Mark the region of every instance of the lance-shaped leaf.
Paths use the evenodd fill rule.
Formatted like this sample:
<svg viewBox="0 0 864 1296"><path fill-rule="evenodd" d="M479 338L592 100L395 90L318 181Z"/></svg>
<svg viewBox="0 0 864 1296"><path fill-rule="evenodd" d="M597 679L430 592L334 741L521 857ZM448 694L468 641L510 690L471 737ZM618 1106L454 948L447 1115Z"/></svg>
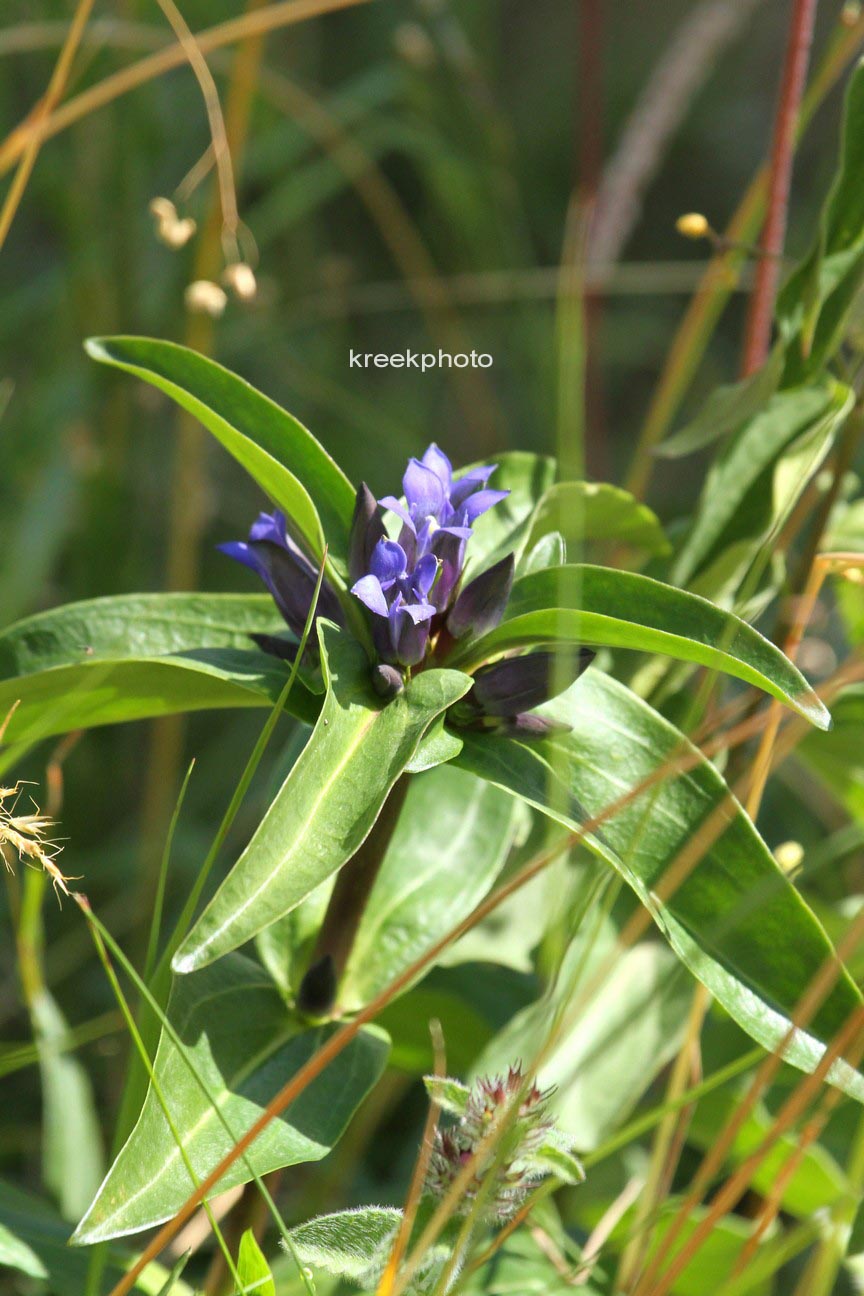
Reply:
<svg viewBox="0 0 864 1296"><path fill-rule="evenodd" d="M291 910L352 857L372 827L387 796L432 723L472 685L469 677L446 669L420 672L394 699L384 703L372 690L368 657L358 643L330 623L319 621L322 663L328 688L322 712L310 739L246 849L175 956L174 969L186 973L227 953Z"/></svg>
<svg viewBox="0 0 864 1296"><path fill-rule="evenodd" d="M289 1017L282 997L258 965L238 954L192 976L178 979L172 992L167 1015L187 1054L185 1060L167 1031L163 1030L154 1065L159 1086L198 1181L212 1171L290 1077L308 1061L328 1037L328 1028L308 1029ZM72 1239L81 1246L145 1229L174 1215L194 1186L152 1085L136 1124ZM388 1050L386 1036L374 1028L362 1031L278 1118L271 1122L251 1146L247 1157L258 1174L322 1158L339 1138L352 1115L383 1070ZM225 1174L213 1194L250 1180L250 1171L241 1157Z"/></svg>
<svg viewBox="0 0 864 1296"><path fill-rule="evenodd" d="M21 699L6 731L9 741L31 743L69 730L181 712L222 707L271 706L287 681L288 666L254 647L248 635L286 630L268 595L159 594L112 597L75 603L22 620L0 633L0 715ZM320 702L297 677L287 707L295 715L311 724L320 710Z"/></svg>
<svg viewBox="0 0 864 1296"><path fill-rule="evenodd" d="M182 408L201 421L284 512L315 558L320 559L326 538L331 559L344 575L346 569L350 528L356 495L347 478L322 446L299 421L239 377L204 356L171 342L135 337L90 338L86 350L95 359L138 376L170 396Z"/></svg>
<svg viewBox="0 0 864 1296"><path fill-rule="evenodd" d="M777 491L776 474L791 446L800 447L812 437L826 449L853 405L853 392L841 383L827 381L781 391L735 434L712 465L706 477L691 530L684 541L672 569L672 579L679 585L689 584L731 544L755 536L759 542L776 532L782 522L788 489ZM802 471L797 493L792 493L792 504L818 467L818 458L809 471Z"/></svg>
<svg viewBox="0 0 864 1296"><path fill-rule="evenodd" d="M466 733L457 764L507 789L573 830L610 808L675 758L696 759L694 768L670 775L631 799L587 839L587 845L618 871L651 913L677 955L751 1037L770 1050L779 1047L791 1025L791 1015L832 950L824 929L777 865L771 853L713 765L699 757L684 736L623 685L590 669L568 692L541 709L541 714L570 725L573 732L533 744ZM861 995L843 970L807 1029L797 1030L786 1052L787 1060L804 1070L814 1070L828 1041L861 1005ZM725 805L723 830L675 892L664 902L655 895L660 879L719 805ZM831 1080L864 1102L864 1079L846 1063L834 1064Z"/></svg>
<svg viewBox="0 0 864 1296"><path fill-rule="evenodd" d="M455 665L469 669L492 656L511 649L539 643L562 643L600 645L660 653L723 671L759 688L786 703L822 729L830 726L830 716L798 670L780 650L747 623L698 596L638 574L584 564L542 570L528 575L515 583L506 619L496 630L464 649L457 649L449 659Z"/></svg>

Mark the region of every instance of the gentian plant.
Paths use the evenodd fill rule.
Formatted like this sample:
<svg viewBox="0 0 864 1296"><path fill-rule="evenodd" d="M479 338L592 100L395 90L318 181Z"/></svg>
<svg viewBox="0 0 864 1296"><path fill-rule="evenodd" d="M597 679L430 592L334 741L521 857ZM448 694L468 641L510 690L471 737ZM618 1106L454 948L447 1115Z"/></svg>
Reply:
<svg viewBox="0 0 864 1296"><path fill-rule="evenodd" d="M860 1102L864 1085L848 1025L860 1022L862 998L817 918L757 830L710 722L718 714L740 716L744 735L829 730L830 714L792 659L749 623L782 589L765 556L766 538L788 523L861 398L832 368L864 269L864 226L848 187L861 159L848 140L817 242L779 296L776 350L759 373L717 393L709 412L664 447L674 455L711 442L716 421L727 433L692 521L671 541L653 512L624 489L562 476L551 457L507 452L457 470L435 442L407 464L399 496L354 486L316 438L290 414L210 359L169 342L123 336L90 341L91 357L146 381L199 419L259 487L267 502L244 539L220 547L263 582L264 592L129 595L64 606L17 623L0 634L0 712L12 750L88 726L222 707L264 708L270 717L231 808L241 803L265 741L284 712L296 722L281 767L284 778L233 864L203 898L232 816L219 832L173 930L162 940L157 922L144 977L125 965L142 995L141 1066L131 1069L121 1114L122 1145L78 1222L72 1243L91 1246L164 1224L114 1290L120 1296L202 1199L327 1154L389 1063L426 1082L431 1106L404 1210L372 1206L320 1215L288 1229L276 1212L295 1280L310 1290L306 1266L379 1293L495 1290L492 1259L521 1219L561 1185L580 1193L580 1152L601 1149L714 1000L730 1030ZM454 982L476 1046L452 1064L447 1055ZM586 1010L611 1025L597 1061L580 1033ZM766 474L776 474L767 516L754 503ZM857 72L849 98L864 122L864 74ZM523 978L534 967L552 968L542 994ZM535 882L552 878L537 927ZM81 899L108 969L104 930ZM518 996L505 1021L495 1007L510 992ZM741 1139L761 1138L759 1110ZM658 1002L672 1025L652 1030ZM246 1273L260 1263L246 1242ZM823 571L847 570L841 553Z"/></svg>

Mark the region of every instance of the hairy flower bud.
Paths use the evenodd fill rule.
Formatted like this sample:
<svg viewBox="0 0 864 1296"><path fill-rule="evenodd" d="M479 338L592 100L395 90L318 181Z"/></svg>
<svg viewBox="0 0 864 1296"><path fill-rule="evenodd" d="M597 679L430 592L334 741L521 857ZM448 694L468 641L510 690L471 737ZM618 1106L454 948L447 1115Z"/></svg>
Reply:
<svg viewBox="0 0 864 1296"><path fill-rule="evenodd" d="M470 1176L464 1185L456 1208L457 1214L468 1215L482 1190L484 1197L484 1217L492 1223L503 1223L514 1216L535 1182L554 1172L569 1182L579 1182L584 1176L581 1166L572 1154L570 1138L556 1128L547 1108L553 1090L541 1091L535 1082L527 1080L519 1066L509 1068L506 1075L478 1079L469 1090L456 1081L430 1077L425 1081L430 1094L456 1122L436 1129L424 1190L434 1197L445 1197L470 1166ZM559 1161L553 1169L553 1158Z"/></svg>
<svg viewBox="0 0 864 1296"><path fill-rule="evenodd" d="M461 638L469 634L478 637L494 629L502 620L513 584L515 561L513 554L509 555L483 572L466 586L459 595L447 619L447 629L454 638Z"/></svg>

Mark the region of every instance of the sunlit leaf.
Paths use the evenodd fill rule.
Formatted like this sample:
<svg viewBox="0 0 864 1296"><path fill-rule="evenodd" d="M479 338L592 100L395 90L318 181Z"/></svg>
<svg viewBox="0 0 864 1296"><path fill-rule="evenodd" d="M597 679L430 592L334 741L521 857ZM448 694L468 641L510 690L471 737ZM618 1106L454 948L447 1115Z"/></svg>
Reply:
<svg viewBox="0 0 864 1296"><path fill-rule="evenodd" d="M350 859L370 831L386 798L431 724L470 687L470 679L457 671L429 670L419 673L399 695L385 704L372 691L368 658L358 643L329 623L319 622L323 667L330 686L315 730L248 846L175 955L174 970L188 972L233 949L288 912Z"/></svg>
<svg viewBox="0 0 864 1296"><path fill-rule="evenodd" d="M156 1075L197 1177L204 1178L234 1144L197 1080L202 1079L235 1138L245 1131L289 1078L316 1052L330 1034L327 1028L309 1029L290 1017L281 996L257 964L233 954L202 971L175 981L167 1016L186 1049L192 1073L164 1029L155 1060ZM194 1187L152 1086L136 1124L74 1236L75 1244L84 1245L138 1231L171 1217ZM341 1134L357 1106L382 1072L387 1056L386 1036L365 1029L255 1142L248 1154L258 1174L323 1157ZM237 1160L219 1183L214 1194L251 1179L243 1159Z"/></svg>

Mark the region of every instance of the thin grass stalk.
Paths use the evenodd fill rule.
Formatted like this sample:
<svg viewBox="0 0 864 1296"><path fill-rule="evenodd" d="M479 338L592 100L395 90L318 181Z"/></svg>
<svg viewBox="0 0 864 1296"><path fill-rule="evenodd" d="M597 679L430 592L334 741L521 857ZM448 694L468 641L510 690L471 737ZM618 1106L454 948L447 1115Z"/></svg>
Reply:
<svg viewBox="0 0 864 1296"><path fill-rule="evenodd" d="M79 0L78 4L44 97L30 117L29 139L21 155L18 167L0 213L0 249L2 249L36 162L52 114L63 93L71 67L93 7L93 0Z"/></svg>
<svg viewBox="0 0 864 1296"><path fill-rule="evenodd" d="M195 763L193 758L188 767L177 798L163 849L157 883L144 967L143 979L148 982L154 969L158 953L168 873L172 848L181 811Z"/></svg>
<svg viewBox="0 0 864 1296"><path fill-rule="evenodd" d="M757 1071L747 1092L706 1153L678 1210L676 1216L635 1288L632 1296L657 1296L653 1285L663 1263L725 1160L738 1133L751 1114L764 1091L774 1078L783 1062L783 1048L767 1056ZM803 1027L816 1011L840 973L844 961L858 946L864 937L864 909L852 924L832 955L827 958L819 972L812 980L793 1014L789 1040L795 1030ZM828 1055L827 1049L819 1066Z"/></svg>
<svg viewBox="0 0 864 1296"><path fill-rule="evenodd" d="M724 1183L712 1201L707 1213L671 1260L667 1268L654 1279L654 1285L649 1288L637 1287L633 1296L666 1296L680 1275L691 1261L717 1222L734 1204L767 1154L813 1100L834 1061L848 1054L856 1066L864 1049L864 1005L853 1013L835 1037L813 1073L804 1078L780 1110L769 1133L760 1145Z"/></svg>
<svg viewBox="0 0 864 1296"><path fill-rule="evenodd" d="M760 257L757 263L755 281L746 322L741 376L748 376L762 366L767 357L770 344L773 313L780 272L780 259L784 246L790 193L796 130L809 62L818 0L793 0L778 108L775 123L770 159L766 215L760 241Z"/></svg>
<svg viewBox="0 0 864 1296"><path fill-rule="evenodd" d="M191 1181L198 1188L200 1181L190 1159L165 1097L163 1090L110 960L99 928L92 922L88 922L96 951L139 1057L147 1072L149 1081ZM238 1290L246 1292L218 1222L209 1203L205 1200L202 1204L212 1231ZM89 905L84 897L78 894L75 899L88 921L90 916Z"/></svg>
<svg viewBox="0 0 864 1296"><path fill-rule="evenodd" d="M85 897L78 896L78 903L95 938L105 945L159 1021L161 1028L171 1041L187 1069L230 1139L236 1138L218 1101L212 1093L189 1055L185 1045L164 1010L105 926L94 914ZM261 1194L279 1231L293 1253L289 1230L262 1178L249 1158L243 1156L244 1167ZM298 1262L304 1283L310 1296L314 1295ZM153 1082L153 1068L147 1055L148 1078ZM206 1200L202 1198L202 1206L209 1211Z"/></svg>
<svg viewBox="0 0 864 1296"><path fill-rule="evenodd" d="M718 253L710 261L700 285L677 330L638 439L625 484L628 489L640 498L645 495L655 466L654 449L670 429L704 355L713 332L735 286L745 257L743 253L730 250ZM859 50L864 39L864 16L863 12L850 26L841 25L823 58L802 101L795 134L797 144L816 112ZM756 235L765 208L768 186L768 169L763 165L756 173L723 235L726 244L747 243Z"/></svg>
<svg viewBox="0 0 864 1296"><path fill-rule="evenodd" d="M40 136L43 142L89 114L164 73L182 65L186 60L186 53L180 45L174 43L109 76L59 107L48 117ZM372 0L281 0L258 11L242 15L196 33L195 38L202 55L237 42L333 12L366 4ZM0 175L5 174L28 147L34 126L26 120L12 131L0 148Z"/></svg>
<svg viewBox="0 0 864 1296"><path fill-rule="evenodd" d="M430 1100L420 1145L406 1196L401 1223L389 1258L376 1292L376 1296L393 1296L394 1286L400 1263L410 1240L421 1199L440 1113L440 1108L434 1098ZM433 1050L433 1071L436 1078L443 1079L446 1075L446 1056L443 1032L439 1020L433 1019L429 1024Z"/></svg>

